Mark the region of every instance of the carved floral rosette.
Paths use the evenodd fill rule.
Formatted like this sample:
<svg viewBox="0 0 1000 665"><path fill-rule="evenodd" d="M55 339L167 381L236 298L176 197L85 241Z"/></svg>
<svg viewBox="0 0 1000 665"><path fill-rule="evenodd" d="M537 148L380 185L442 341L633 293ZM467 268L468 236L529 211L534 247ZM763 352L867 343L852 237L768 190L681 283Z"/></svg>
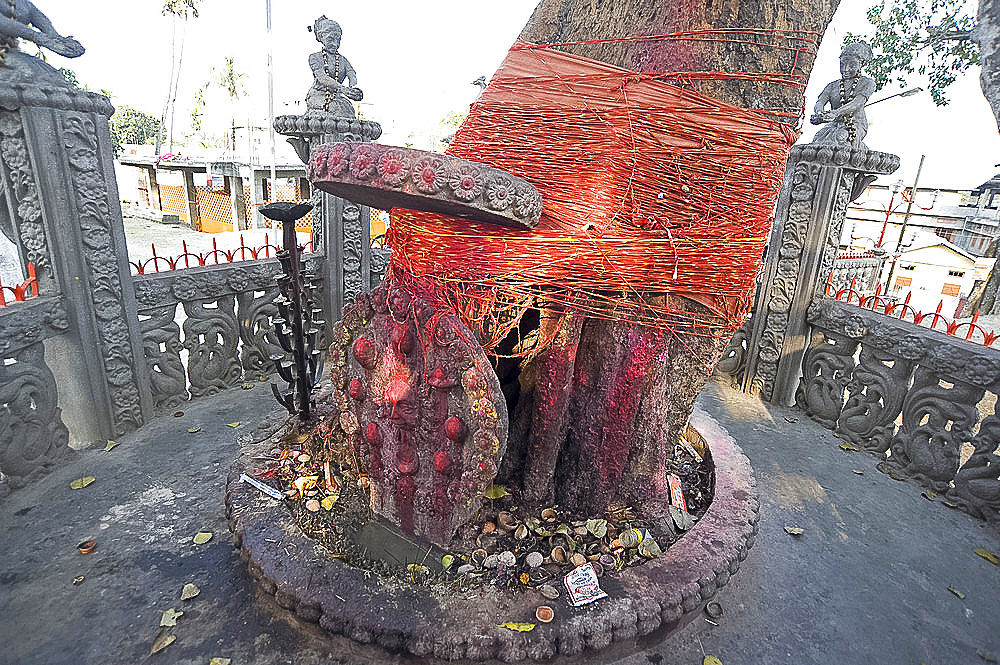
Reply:
<svg viewBox="0 0 1000 665"><path fill-rule="evenodd" d="M483 494L493 481L506 446L508 430L506 406L497 377L471 332L451 313L435 310L401 289L383 285L344 309L344 318L334 326L334 343L330 348L329 367L340 412L332 446L351 445L370 480L371 510L408 532L447 547L458 528L469 521L479 509Z"/></svg>
<svg viewBox="0 0 1000 665"><path fill-rule="evenodd" d="M542 212L542 198L537 189L527 181L499 169L439 153L367 143L339 142L318 146L312 149L307 167L310 180L320 189L345 198L386 210L401 207L463 217L515 228L530 229L537 225Z"/></svg>

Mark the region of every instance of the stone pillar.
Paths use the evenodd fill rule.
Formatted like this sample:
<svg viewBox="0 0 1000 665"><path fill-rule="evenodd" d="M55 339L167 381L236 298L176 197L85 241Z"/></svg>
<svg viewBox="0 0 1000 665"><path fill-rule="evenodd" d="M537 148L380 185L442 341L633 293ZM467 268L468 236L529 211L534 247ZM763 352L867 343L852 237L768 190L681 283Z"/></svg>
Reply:
<svg viewBox="0 0 1000 665"><path fill-rule="evenodd" d="M72 88L62 75L40 59L12 50L0 70L0 171L7 212L4 231L18 244L22 259L36 264L40 294L53 302L46 324L59 334L46 342L63 416L76 438L113 438L139 427L153 410L127 256L121 210L114 172L108 119L114 110L105 96ZM38 326L6 330L6 335L34 334Z"/></svg>
<svg viewBox="0 0 1000 665"><path fill-rule="evenodd" d="M327 315L331 321L338 320L344 305L352 302L357 295L370 289L371 265L369 208L312 188L314 249L326 258L324 279ZM275 119L275 131L287 136L304 163L308 163L311 147L338 141L375 141L381 134L381 125L371 121L331 116L323 117L305 116L280 116Z"/></svg>
<svg viewBox="0 0 1000 665"><path fill-rule="evenodd" d="M182 169L183 183L183 190L189 226L194 230L200 231L200 224L197 197L197 191L194 185L193 178L193 172L187 169Z"/></svg>
<svg viewBox="0 0 1000 665"><path fill-rule="evenodd" d="M779 404L792 405L801 372L802 357L808 341L807 308L814 298L822 296L836 256L848 205L871 179L864 179L865 174L891 174L899 167L899 158L895 155L847 146L808 144L794 146L790 153L765 259L763 271L746 337L747 359L740 381L743 391L759 393L762 398Z"/></svg>
<svg viewBox="0 0 1000 665"><path fill-rule="evenodd" d="M232 212L232 221L234 230L244 230L248 228L247 224L246 209L243 191L243 179L238 176L226 175L226 182L230 192Z"/></svg>
<svg viewBox="0 0 1000 665"><path fill-rule="evenodd" d="M162 211L162 207L155 166L150 166L145 169L148 176L148 182L149 204L151 208Z"/></svg>
<svg viewBox="0 0 1000 665"><path fill-rule="evenodd" d="M266 202L264 190L264 177L262 172L255 169L251 169L251 205L253 212L251 213L252 219L248 221L250 228L264 228L263 218L259 212L259 207ZM280 240L280 232L276 237Z"/></svg>

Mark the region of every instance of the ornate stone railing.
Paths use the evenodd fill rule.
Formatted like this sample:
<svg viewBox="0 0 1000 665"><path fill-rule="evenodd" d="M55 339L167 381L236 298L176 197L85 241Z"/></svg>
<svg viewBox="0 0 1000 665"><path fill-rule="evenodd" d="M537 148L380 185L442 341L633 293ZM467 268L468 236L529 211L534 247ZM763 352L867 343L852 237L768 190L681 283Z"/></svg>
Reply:
<svg viewBox="0 0 1000 665"><path fill-rule="evenodd" d="M1000 526L1000 457L995 452L1000 444L1000 420L995 409L1000 390L1000 351L965 341L947 334L823 297L809 307L807 318L812 330L811 341L803 359L801 380L795 401L809 416L862 449L883 458L879 468L897 478L905 478L943 496L945 501Z"/></svg>
<svg viewBox="0 0 1000 665"><path fill-rule="evenodd" d="M133 276L145 361L151 383L153 406L156 413L163 413L187 400L208 396L229 388L270 375L274 371L269 355L284 352L275 339L271 319L277 312L272 300L278 293L274 278L281 271L278 261L272 258L211 266L177 269L165 272ZM374 288L382 280L388 264L389 250L373 250L369 288ZM321 278L323 274L323 258L317 255L305 255L307 270ZM329 286L320 279L320 287L325 290ZM320 339L328 339L325 330Z"/></svg>
<svg viewBox="0 0 1000 665"><path fill-rule="evenodd" d="M208 396L247 381L254 381L273 372L269 356L283 351L275 339L271 319L278 312L272 301L277 294L274 278L281 270L277 259L266 259L232 264L184 269L133 277L145 360L150 377L154 411L161 413L187 400ZM306 258L308 271L322 276L321 257L311 256Z"/></svg>
<svg viewBox="0 0 1000 665"><path fill-rule="evenodd" d="M850 288L862 292L872 291L876 288L884 258L867 253L837 256L827 283L827 289L840 290Z"/></svg>

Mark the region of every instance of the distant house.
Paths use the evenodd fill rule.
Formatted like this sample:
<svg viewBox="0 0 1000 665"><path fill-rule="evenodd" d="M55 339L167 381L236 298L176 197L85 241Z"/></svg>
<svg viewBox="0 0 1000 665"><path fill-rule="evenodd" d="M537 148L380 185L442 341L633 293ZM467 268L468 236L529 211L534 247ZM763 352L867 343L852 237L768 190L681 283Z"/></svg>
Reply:
<svg viewBox="0 0 1000 665"><path fill-rule="evenodd" d="M963 298L968 298L974 284L976 259L974 255L951 242L930 233L922 232L916 235L911 245L900 253L891 277L892 283L888 292L901 300L910 292L910 305L923 312L934 311L942 301L942 313L952 316Z"/></svg>

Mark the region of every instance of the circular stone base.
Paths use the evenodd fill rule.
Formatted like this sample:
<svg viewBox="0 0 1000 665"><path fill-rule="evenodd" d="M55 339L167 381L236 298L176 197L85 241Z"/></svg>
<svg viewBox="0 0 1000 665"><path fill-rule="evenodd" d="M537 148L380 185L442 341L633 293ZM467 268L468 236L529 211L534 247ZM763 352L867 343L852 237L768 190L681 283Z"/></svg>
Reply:
<svg viewBox="0 0 1000 665"><path fill-rule="evenodd" d="M704 412L695 411L690 422L708 442L716 469L714 501L696 525L655 560L601 578L601 587L610 596L579 608L571 607L564 588L559 598L548 602L535 592L512 593L493 590L448 593L387 580L332 558L323 546L305 536L283 502L271 499L238 480L241 473L253 469L256 448L244 447L231 469L226 496L227 513L237 546L264 591L275 596L276 602L301 618L363 643L374 643L390 651L449 660L464 659L515 662L578 654L647 635L660 628L680 625L718 592L730 579L746 556L756 536L759 504L750 462L727 432ZM555 620L525 633L498 627L503 622L534 621L536 606L546 604L555 608Z"/></svg>

